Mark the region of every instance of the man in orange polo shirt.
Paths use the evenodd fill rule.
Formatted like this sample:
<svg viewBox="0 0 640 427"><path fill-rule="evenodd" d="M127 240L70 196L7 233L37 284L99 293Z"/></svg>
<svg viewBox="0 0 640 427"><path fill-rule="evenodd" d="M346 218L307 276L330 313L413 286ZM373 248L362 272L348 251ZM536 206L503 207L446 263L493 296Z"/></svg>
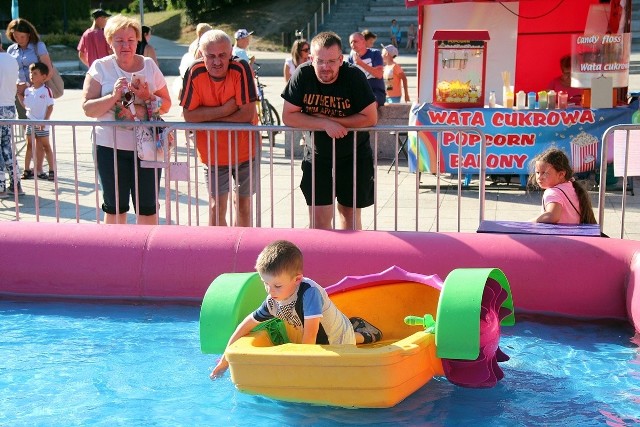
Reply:
<svg viewBox="0 0 640 427"><path fill-rule="evenodd" d="M187 122L209 123L258 124L256 108L257 95L252 72L247 62L232 59L232 42L227 34L219 30L212 30L205 33L200 40L201 59L193 63L185 74L180 104L183 108L184 117ZM217 131L196 131L196 144L199 157L203 164L207 165L207 179L210 186L212 205L209 224L227 226L226 216L229 197L231 176L235 180L236 190L236 205L235 226L250 226L251 195L255 193L259 160L255 158L258 148L259 137L255 131L237 131L217 130Z"/></svg>

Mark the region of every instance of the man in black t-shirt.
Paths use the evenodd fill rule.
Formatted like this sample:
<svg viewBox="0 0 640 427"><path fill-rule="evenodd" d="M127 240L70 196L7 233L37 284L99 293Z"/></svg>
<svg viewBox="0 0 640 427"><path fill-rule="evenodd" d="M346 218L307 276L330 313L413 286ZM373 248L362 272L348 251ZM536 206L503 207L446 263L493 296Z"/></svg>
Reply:
<svg viewBox="0 0 640 427"><path fill-rule="evenodd" d="M306 129L318 129L307 143L302 164L303 175L301 185L309 210L312 228L332 228L334 195L333 176L335 176L335 196L338 202L338 220L342 229L361 229L361 208L370 206L374 203L373 158L368 132L354 132L347 129L374 126L377 122L377 103L365 76L360 69L343 61L341 39L333 32L322 32L314 37L311 43L311 62L300 66L289 81L282 95L284 99L283 120L286 125ZM356 170L356 184L353 179L354 166ZM312 192L312 180L315 180L315 192ZM354 137L356 144L356 155L354 159ZM354 206L354 188L356 193ZM333 170L335 160L335 175Z"/></svg>

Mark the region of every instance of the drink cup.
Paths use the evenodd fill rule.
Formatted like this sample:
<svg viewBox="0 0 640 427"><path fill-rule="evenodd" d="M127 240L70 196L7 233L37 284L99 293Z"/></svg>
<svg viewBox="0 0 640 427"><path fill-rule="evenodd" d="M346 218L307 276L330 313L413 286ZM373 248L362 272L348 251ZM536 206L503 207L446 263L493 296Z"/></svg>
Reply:
<svg viewBox="0 0 640 427"><path fill-rule="evenodd" d="M508 92L506 95L506 108L513 108L514 106L514 96L513 92Z"/></svg>
<svg viewBox="0 0 640 427"><path fill-rule="evenodd" d="M568 94L563 91L559 91L557 97L558 95L558 108L561 109L566 109L568 105Z"/></svg>
<svg viewBox="0 0 640 427"><path fill-rule="evenodd" d="M539 108L542 109L547 109L548 107L548 99L547 92L545 91L542 91L538 92L538 98Z"/></svg>
<svg viewBox="0 0 640 427"><path fill-rule="evenodd" d="M550 90L548 93L548 108L551 109L556 109L557 105L557 95L555 91L554 90Z"/></svg>
<svg viewBox="0 0 640 427"><path fill-rule="evenodd" d="M517 93L516 98L516 108L519 109L524 109L526 106L526 93L522 90Z"/></svg>
<svg viewBox="0 0 640 427"><path fill-rule="evenodd" d="M502 105L508 108L513 108L514 100L514 86L512 85L510 86L503 86L502 91ZM510 98L511 102L509 104L509 100Z"/></svg>

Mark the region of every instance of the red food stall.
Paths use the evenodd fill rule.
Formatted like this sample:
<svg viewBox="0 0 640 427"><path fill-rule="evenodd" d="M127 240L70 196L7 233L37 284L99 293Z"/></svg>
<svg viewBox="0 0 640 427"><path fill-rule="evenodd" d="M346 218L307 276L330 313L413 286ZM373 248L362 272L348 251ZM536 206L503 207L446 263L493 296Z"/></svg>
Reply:
<svg viewBox="0 0 640 427"><path fill-rule="evenodd" d="M490 0L405 0L406 7L417 7L419 27L418 32L418 70L419 102L431 102L433 80L429 78L434 68L430 58L434 58L433 35L436 30L488 30L490 37L487 65L487 91L502 88L501 71L509 71L515 78L512 84L526 92L539 90L546 87L550 81L560 73L559 61L563 56L571 53L572 37L587 33L630 33L631 0L507 0L498 2Z"/></svg>
<svg viewBox="0 0 640 427"><path fill-rule="evenodd" d="M495 91L500 106L502 102L506 78L516 91L534 95L549 88L550 82L561 74L560 59L566 55L576 56L576 40L584 34L623 34L627 58L620 61L627 78L614 80L614 106L625 103L628 75L628 42L630 38L631 0L524 0L514 1L452 0L404 0L407 6L417 8L419 26L418 31L418 103L412 107L410 124L459 125L480 126L487 136L488 174L527 174L529 160L551 144L558 145L570 154L586 152L582 145L588 145L588 155L576 155L576 170L593 170L599 160L592 156L605 128L613 124L630 122L632 111L628 108L602 108L598 109L570 108L566 110L520 110L501 108L477 108L463 109L467 114L460 114L461 110L434 105L437 84L433 62L436 55L435 32L448 30L487 31L486 71L482 81L484 95L483 104L488 104L490 91ZM458 164L463 164L463 170L469 173L477 173L477 141L462 140L452 135L444 135L440 156L442 171L453 172ZM419 133L411 142L413 154L413 168L435 172L436 139L427 133ZM457 151L458 145L463 145L463 156L459 158ZM572 87L574 73L576 69L572 67Z"/></svg>

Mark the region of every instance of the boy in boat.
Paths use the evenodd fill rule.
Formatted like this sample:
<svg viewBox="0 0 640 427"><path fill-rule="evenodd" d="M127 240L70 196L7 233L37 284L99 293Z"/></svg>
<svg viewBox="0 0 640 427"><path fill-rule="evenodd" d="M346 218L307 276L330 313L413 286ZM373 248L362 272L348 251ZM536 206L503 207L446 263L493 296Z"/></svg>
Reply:
<svg viewBox="0 0 640 427"><path fill-rule="evenodd" d="M365 344L377 342L382 338L381 331L360 317L347 318L329 298L324 288L312 280L303 276L303 255L299 248L289 241L279 240L270 244L262 250L257 259L255 267L265 285L268 295L263 304L240 323L230 338L227 347L248 333L259 324L276 317L287 323L289 332L292 328L298 333L297 337L288 336L292 342L299 342L303 344ZM224 354L210 375L212 379L219 377L229 366Z"/></svg>

